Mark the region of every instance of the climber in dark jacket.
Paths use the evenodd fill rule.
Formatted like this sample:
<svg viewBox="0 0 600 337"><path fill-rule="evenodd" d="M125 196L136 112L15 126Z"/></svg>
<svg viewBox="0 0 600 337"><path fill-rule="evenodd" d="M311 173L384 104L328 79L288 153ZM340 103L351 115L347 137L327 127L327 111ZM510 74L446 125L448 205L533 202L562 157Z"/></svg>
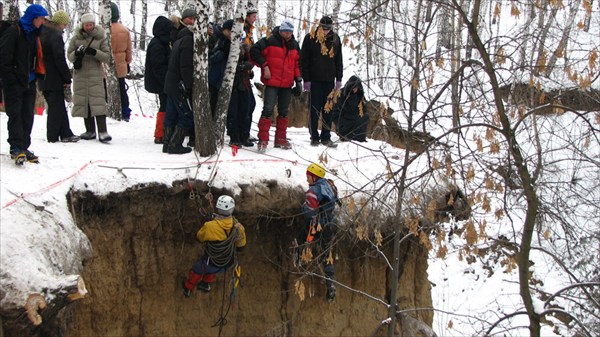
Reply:
<svg viewBox="0 0 600 337"><path fill-rule="evenodd" d="M344 86L341 95L338 99L333 109L332 120L335 124L338 135L342 141L352 141L366 142L367 128L370 120L366 110L364 96L364 92L360 78L356 76L352 76Z"/></svg>
<svg viewBox="0 0 600 337"><path fill-rule="evenodd" d="M316 163L312 163L307 167L306 176L309 187L305 194L306 198L302 208L302 212L306 220L306 225L301 231L298 243L304 245L316 242L318 259L323 265L323 270L326 277L326 286L327 288L326 297L329 302L334 301L336 294L336 288L334 284L335 276L331 247L335 234L337 228L334 214L334 210L338 202L337 194L330 183L325 177L326 173L324 167Z"/></svg>
<svg viewBox="0 0 600 337"><path fill-rule="evenodd" d="M167 100L167 96L164 90L164 84L168 66L169 57L171 52L170 33L173 26L172 21L163 16L159 16L156 20L153 26L153 34L154 36L148 45L147 50L145 64L145 73L144 82L146 91L151 93L158 94L159 102L159 109L157 115L155 131L154 133L155 143L159 144L162 143L163 133L163 123L165 115Z"/></svg>

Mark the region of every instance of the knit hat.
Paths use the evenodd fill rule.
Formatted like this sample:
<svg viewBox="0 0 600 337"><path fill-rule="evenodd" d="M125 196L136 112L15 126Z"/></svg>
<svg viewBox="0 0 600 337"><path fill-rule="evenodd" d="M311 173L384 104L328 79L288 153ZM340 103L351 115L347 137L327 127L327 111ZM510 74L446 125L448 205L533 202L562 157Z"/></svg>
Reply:
<svg viewBox="0 0 600 337"><path fill-rule="evenodd" d="M118 6L113 2L110 2L111 14L111 22L118 22L120 15Z"/></svg>
<svg viewBox="0 0 600 337"><path fill-rule="evenodd" d="M290 20L286 19L280 24L279 29L280 32L293 32L294 28L293 22Z"/></svg>
<svg viewBox="0 0 600 337"><path fill-rule="evenodd" d="M196 17L196 13L195 9L191 8L186 8L182 13L181 18L184 19L188 17Z"/></svg>
<svg viewBox="0 0 600 337"><path fill-rule="evenodd" d="M91 23L96 23L96 18L94 14L92 13L86 13L81 16L80 21L82 24Z"/></svg>
<svg viewBox="0 0 600 337"><path fill-rule="evenodd" d="M222 29L232 30L234 22L234 20L230 19L226 21L222 24Z"/></svg>
<svg viewBox="0 0 600 337"><path fill-rule="evenodd" d="M323 16L320 20L320 26L324 29L331 30L333 27L333 21L331 17L329 16Z"/></svg>
<svg viewBox="0 0 600 337"><path fill-rule="evenodd" d="M67 25L69 24L71 20L69 14L64 11L60 10L54 13L49 21L53 22L60 25L61 24Z"/></svg>

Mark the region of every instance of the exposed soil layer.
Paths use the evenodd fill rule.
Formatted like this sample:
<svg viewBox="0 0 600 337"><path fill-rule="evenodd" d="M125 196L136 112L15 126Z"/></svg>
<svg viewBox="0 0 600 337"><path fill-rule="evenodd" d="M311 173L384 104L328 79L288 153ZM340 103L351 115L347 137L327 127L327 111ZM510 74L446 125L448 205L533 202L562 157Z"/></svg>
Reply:
<svg viewBox="0 0 600 337"><path fill-rule="evenodd" d="M59 316L53 332L67 337L74 336L217 336L220 328L214 326L228 306L230 286L231 273L218 275L216 287L208 294L197 291L189 299L183 296L182 283L194 261L201 255L202 247L193 236L206 218L200 214L208 208L204 198L190 199L185 186L176 184L173 188L155 185L137 187L122 193L99 197L87 192L74 192L68 199L73 206L75 222L91 239L94 257L86 263L83 274L89 293L87 298L71 304ZM303 222L298 212L303 195L302 186L295 189L283 188L273 182L266 182L261 186L243 186L241 196L236 196L236 216L246 227L248 244L240 259L242 270L242 286L238 288L235 301L227 315L221 336L371 336L388 313L386 307L368 296L385 300L389 293L389 268L369 244L356 240L349 232L343 232L335 248L337 280L356 292L338 285L338 295L333 303L326 302L324 281L317 276L304 274L292 264L290 244ZM398 304L400 308L431 308L430 284L427 279L427 252L415 241L407 240L402 247ZM428 325L432 323L432 311L417 311L413 314ZM305 288L303 301L294 290L299 280ZM392 242L386 242L381 249L389 256ZM317 265L309 266L309 270L321 275ZM207 191L201 182L198 188L201 196ZM215 196L225 192L212 190Z"/></svg>

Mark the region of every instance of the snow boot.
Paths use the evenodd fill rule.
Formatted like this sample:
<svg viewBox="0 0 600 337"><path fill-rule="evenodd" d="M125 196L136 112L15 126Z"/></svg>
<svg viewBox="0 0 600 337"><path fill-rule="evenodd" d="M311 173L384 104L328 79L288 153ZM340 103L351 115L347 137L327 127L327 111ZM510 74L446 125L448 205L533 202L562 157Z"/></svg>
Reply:
<svg viewBox="0 0 600 337"><path fill-rule="evenodd" d="M84 122L86 130L86 132L81 134L80 138L84 140L91 140L96 138L95 124L94 117L86 117L85 119L84 117Z"/></svg>
<svg viewBox="0 0 600 337"><path fill-rule="evenodd" d="M26 156L25 152L17 148L15 148L10 150L10 156L12 157L10 158L14 160L16 165L22 166L27 159L26 160Z"/></svg>
<svg viewBox="0 0 600 337"><path fill-rule="evenodd" d="M103 143L107 143L112 140L112 137L108 134L107 129L106 117L107 116L104 115L100 116L96 116L96 122L98 130L99 141Z"/></svg>
<svg viewBox="0 0 600 337"><path fill-rule="evenodd" d="M159 111L157 114L156 119L156 123L154 135L154 143L157 144L162 144L163 142L164 131L163 130L163 123L165 115L165 111Z"/></svg>
<svg viewBox="0 0 600 337"><path fill-rule="evenodd" d="M184 147L182 144L189 130L178 127L176 127L172 136L169 142L168 149L168 154L183 154L189 153L193 150L188 147Z"/></svg>
<svg viewBox="0 0 600 337"><path fill-rule="evenodd" d="M272 124L272 120L269 118L261 117L259 120L258 125L259 129L258 136L259 141L258 146L258 151L264 153L268 144L269 138L269 131Z"/></svg>
<svg viewBox="0 0 600 337"><path fill-rule="evenodd" d="M39 157L35 155L32 151L26 150L24 151L26 158L27 162L32 163L39 163Z"/></svg>
<svg viewBox="0 0 600 337"><path fill-rule="evenodd" d="M330 303L335 299L336 295L336 287L333 285L331 285L327 287L326 300Z"/></svg>
<svg viewBox="0 0 600 337"><path fill-rule="evenodd" d="M123 121L128 122L130 121L130 118L132 110L128 107L124 108L122 108L122 115L121 113L122 119Z"/></svg>
<svg viewBox="0 0 600 337"><path fill-rule="evenodd" d="M168 153L168 149L172 135L173 135L174 129L175 128L171 127L164 126L163 129L163 143L162 152L164 153Z"/></svg>
<svg viewBox="0 0 600 337"><path fill-rule="evenodd" d="M274 146L276 148L291 149L291 145L287 139L287 135L288 119L287 117L277 117L276 124L276 128Z"/></svg>
<svg viewBox="0 0 600 337"><path fill-rule="evenodd" d="M242 143L239 138L239 135L236 133L232 133L230 136L229 146L233 146L242 147Z"/></svg>

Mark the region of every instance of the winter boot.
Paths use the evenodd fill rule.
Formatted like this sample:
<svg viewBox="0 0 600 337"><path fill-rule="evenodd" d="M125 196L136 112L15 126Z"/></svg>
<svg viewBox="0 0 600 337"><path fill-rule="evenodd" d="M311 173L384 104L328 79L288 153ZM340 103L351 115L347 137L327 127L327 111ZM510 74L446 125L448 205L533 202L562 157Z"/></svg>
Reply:
<svg viewBox="0 0 600 337"><path fill-rule="evenodd" d="M197 274L192 270L190 270L188 276L187 280L185 281L183 286L184 290L184 296L189 297L191 296L191 293L194 288L198 282L202 279L202 275L201 274Z"/></svg>
<svg viewBox="0 0 600 337"><path fill-rule="evenodd" d="M278 117L276 123L276 127L274 147L278 148L287 149L291 149L291 145L287 139L287 135L288 119L287 117Z"/></svg>
<svg viewBox="0 0 600 337"><path fill-rule="evenodd" d="M163 142L163 134L164 136L163 127L163 123L165 115L165 111L161 111L157 113L156 119L156 123L154 135L154 143L157 144L162 144Z"/></svg>
<svg viewBox="0 0 600 337"><path fill-rule="evenodd" d="M272 122L270 118L266 118L262 117L259 120L258 125L259 129L258 136L259 140L258 147L258 151L261 152L265 152L268 144L269 138L269 132Z"/></svg>
<svg viewBox="0 0 600 337"><path fill-rule="evenodd" d="M194 129L192 129L189 135L189 137L187 145L188 147L193 148L195 147L195 133Z"/></svg>
<svg viewBox="0 0 600 337"><path fill-rule="evenodd" d="M26 150L24 151L26 158L27 162L32 163L39 163L39 157L35 155L32 151Z"/></svg>
<svg viewBox="0 0 600 337"><path fill-rule="evenodd" d="M335 299L336 295L336 287L333 285L331 285L327 287L326 300L330 303Z"/></svg>
<svg viewBox="0 0 600 337"><path fill-rule="evenodd" d="M197 284L197 289L206 293L210 292L211 290L211 284L203 281L202 281Z"/></svg>
<svg viewBox="0 0 600 337"><path fill-rule="evenodd" d="M128 122L130 121L130 118L132 110L128 107L124 108L122 108L122 115L121 113L122 119L123 121Z"/></svg>
<svg viewBox="0 0 600 337"><path fill-rule="evenodd" d="M239 140L242 146L247 147L252 147L254 146L254 142L250 141L247 136L246 138L243 134L244 133L239 133Z"/></svg>
<svg viewBox="0 0 600 337"><path fill-rule="evenodd" d="M10 150L10 155L12 160L13 159L15 162L15 164L21 166L27 160L25 152L17 148L14 148Z"/></svg>
<svg viewBox="0 0 600 337"><path fill-rule="evenodd" d="M96 138L95 123L94 117L86 117L85 119L84 117L84 122L86 130L86 132L80 135L80 138L86 140L91 140Z"/></svg>
<svg viewBox="0 0 600 337"><path fill-rule="evenodd" d="M106 117L107 116L104 115L100 116L96 116L96 123L98 127L98 133L99 141L103 143L107 143L111 141L112 137L107 133L107 128Z"/></svg>
<svg viewBox="0 0 600 337"><path fill-rule="evenodd" d="M176 127L172 136L169 142L168 149L168 154L184 154L188 153L192 151L192 149L188 147L184 147L182 144L189 130L178 127Z"/></svg>
<svg viewBox="0 0 600 337"><path fill-rule="evenodd" d="M233 146L242 147L242 143L239 138L239 134L235 133L232 133L230 136L229 146Z"/></svg>
<svg viewBox="0 0 600 337"><path fill-rule="evenodd" d="M174 129L175 128L171 127L164 126L163 129L163 143L162 152L164 153L168 153L168 149L172 135L173 135Z"/></svg>

